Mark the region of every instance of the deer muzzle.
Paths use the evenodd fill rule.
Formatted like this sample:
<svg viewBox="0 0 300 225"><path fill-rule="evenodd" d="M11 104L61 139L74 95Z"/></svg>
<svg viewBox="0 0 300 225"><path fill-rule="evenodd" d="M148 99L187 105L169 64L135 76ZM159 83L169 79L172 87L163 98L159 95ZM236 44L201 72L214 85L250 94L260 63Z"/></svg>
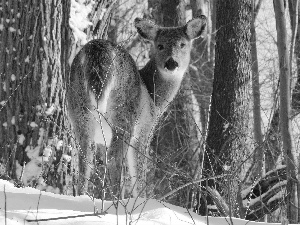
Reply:
<svg viewBox="0 0 300 225"><path fill-rule="evenodd" d="M173 71L180 66L178 64L173 58L169 58L166 62L164 66L164 68L170 71Z"/></svg>

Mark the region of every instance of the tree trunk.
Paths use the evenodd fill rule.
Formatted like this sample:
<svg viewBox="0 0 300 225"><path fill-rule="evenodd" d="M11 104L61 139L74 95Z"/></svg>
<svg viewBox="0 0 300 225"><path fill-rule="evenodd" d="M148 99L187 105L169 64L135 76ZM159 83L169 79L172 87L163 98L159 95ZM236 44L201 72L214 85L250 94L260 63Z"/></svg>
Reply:
<svg viewBox="0 0 300 225"><path fill-rule="evenodd" d="M266 133L263 148L265 152L266 164L266 172L267 172L275 168L278 158L282 152L280 146L281 141L279 125L279 109L276 105L270 125L270 127ZM299 114L300 106L300 67L300 44L299 25L298 27L296 37L294 53L295 54L297 69L297 77L295 85L292 91L292 101L293 117ZM296 19L292 16L296 13L295 8L296 7L294 1L290 0L289 3L289 7L291 23L292 32L295 29L294 22L297 18L299 22L299 15ZM299 4L298 9L299 11Z"/></svg>
<svg viewBox="0 0 300 225"><path fill-rule="evenodd" d="M1 84L0 89L0 156L2 164L6 166L6 175L17 179L30 186L42 185L42 178L47 179L47 183L55 187L59 187L61 193L69 183L67 178L71 178L71 173L64 164L61 155L70 153L66 147L60 143L67 141L63 120L65 88L63 80L68 72L69 67L68 63L70 38L69 27L70 0L64 1L53 0L41 1L34 0L14 1L10 0L1 5L0 15L3 21L0 31L0 46L1 50L0 61Z"/></svg>
<svg viewBox="0 0 300 225"><path fill-rule="evenodd" d="M280 131L282 139L286 165L287 165L287 191L288 195L286 205L287 203L287 218L290 223L296 223L298 218L297 213L298 212L295 206L297 205L296 192L296 183L297 179L296 177L297 171L295 166L296 164L295 158L293 150L291 132L290 109L290 70L288 50L287 41L287 36L286 23L284 1L282 0L273 0L276 21L277 37L277 44L279 60L280 76L280 107L279 111L280 123Z"/></svg>
<svg viewBox="0 0 300 225"><path fill-rule="evenodd" d="M207 34L205 38L199 38L195 40L193 44L194 46L191 56L191 67L190 72L192 89L195 96L200 109L200 115L201 127L200 125L202 139L206 136L208 116L209 107L210 103L210 98L212 90L213 68L213 58L212 56L213 52L211 49L211 39L213 31L211 29L210 19L209 21L208 19ZM193 17L201 16L201 14L205 15L203 11L208 11L206 16L209 17L212 13L208 10L204 10L205 8L209 8L209 6L204 4L202 0L191 0L192 13Z"/></svg>
<svg viewBox="0 0 300 225"><path fill-rule="evenodd" d="M251 45L250 41L251 35L250 29L251 25L251 0L245 0L241 1L217 1L216 6L216 29L217 31L216 38L215 66L212 99L211 100L211 108L208 131L206 142L207 143L204 165L204 175L209 178L210 176L233 174L218 181L208 180L208 186L217 190L226 200L229 206L229 213L236 216L239 214L236 204L236 200L238 196L238 180L242 158L250 152L247 146L249 131L248 127L249 101L249 84L251 69ZM201 205L201 214L206 214L206 209L205 204ZM207 203L209 205L214 204L209 197Z"/></svg>
<svg viewBox="0 0 300 225"><path fill-rule="evenodd" d="M210 98L212 91L213 76L214 58L214 48L215 20L215 1L210 2L205 4L204 0L190 0L193 18L202 15L206 15L208 19L207 30L207 34L205 38L199 38L193 41L193 45L194 47L191 54L191 67L190 72L192 89L196 99L199 106L200 125L198 125L199 135L199 139L201 146L199 160L200 165L198 170L196 179L200 179L202 177L203 161L204 156L205 152L204 149L207 132L208 117L210 104ZM197 202L195 205L199 206L198 202L201 197L201 193L198 188L195 201ZM199 211L196 208L195 211Z"/></svg>
<svg viewBox="0 0 300 225"><path fill-rule="evenodd" d="M300 9L300 5L298 1L298 8L297 5L297 0L289 0L289 11L291 23L291 28L293 33L294 30L295 34L295 45L294 52L296 60L297 76L297 80L294 88L292 94L292 107L296 112L293 114L298 114L300 111L300 25L299 27L300 19L299 13Z"/></svg>
<svg viewBox="0 0 300 225"><path fill-rule="evenodd" d="M87 32L87 37L89 40L94 39L108 39L108 33L113 10L115 6L117 3L117 1L109 0L105 0L103 1L97 1L93 6L93 8L91 14L91 20L92 26L90 26ZM112 40L110 41L114 41L116 40Z"/></svg>
<svg viewBox="0 0 300 225"><path fill-rule="evenodd" d="M299 0L289 0L289 11L291 24L292 36L292 42L290 54L290 62L294 61L293 60L293 53L296 60L296 73L297 79L296 84L292 92L292 109L295 111L291 114L298 115L300 111L300 25L299 27L300 18L299 13L300 15L300 5ZM299 182L300 176L300 168L299 166L300 156L298 156L298 181L297 185L298 205L298 222L300 222L300 180ZM291 76L293 76L292 73Z"/></svg>
<svg viewBox="0 0 300 225"><path fill-rule="evenodd" d="M252 66L252 81L253 103L253 116L254 122L253 126L254 134L254 139L257 147L255 148L254 157L254 161L256 164L252 173L254 175L253 178L259 178L264 175L264 157L263 140L263 136L261 126L261 115L260 92L259 74L258 61L256 41L256 37L255 20L259 10L262 0L260 0L257 5L258 6L252 5L252 11L251 34L251 44Z"/></svg>

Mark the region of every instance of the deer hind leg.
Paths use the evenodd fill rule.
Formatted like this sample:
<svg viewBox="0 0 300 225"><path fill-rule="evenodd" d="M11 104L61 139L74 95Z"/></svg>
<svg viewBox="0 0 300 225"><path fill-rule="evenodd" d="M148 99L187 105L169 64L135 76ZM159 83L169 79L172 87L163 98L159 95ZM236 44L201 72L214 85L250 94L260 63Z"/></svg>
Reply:
<svg viewBox="0 0 300 225"><path fill-rule="evenodd" d="M75 131L75 137L76 137L75 141L78 151L78 157L79 171L78 178L79 176L78 193L81 194L85 194L88 189L88 181L90 176L91 170L91 166L93 159L93 146L92 135L90 135L94 133L94 127L92 123L88 105L85 103L89 100L82 97L77 100L70 103L69 106L73 110L70 110L70 116L72 119L72 124Z"/></svg>
<svg viewBox="0 0 300 225"><path fill-rule="evenodd" d="M117 197L118 198L124 198L125 192L125 186L124 177L125 169L124 171L125 165L124 156L125 148L126 150L128 145L126 144L129 142L124 139L128 139L128 135L123 129L119 129L120 127L118 128L114 128L112 134L112 139L111 144L109 148L108 161L108 170L111 190L113 195Z"/></svg>
<svg viewBox="0 0 300 225"><path fill-rule="evenodd" d="M129 130L122 129L114 132L113 137L112 143L110 149L110 175L113 186L113 192L121 194L121 198L128 197L145 197L145 193L147 165L147 147L144 141L146 135L150 133L148 128L139 131L139 127L135 127L132 134Z"/></svg>
<svg viewBox="0 0 300 225"><path fill-rule="evenodd" d="M110 123L114 125L112 138L111 145L109 149L109 156L110 160L109 165L109 171L111 179L111 183L113 186L113 193L119 195L120 198L126 197L137 196L137 193L133 190L132 192L132 182L126 178L129 171L130 178L135 179L137 176L136 168L136 164L135 160L127 161L129 154L131 159L135 159L137 157L133 156L135 153L136 144L135 139L131 137L134 136L133 132L134 117L124 105L114 104L110 106L109 116L110 115L109 119ZM127 172L127 166L125 166L129 164L133 167L128 166L129 170ZM135 170L131 170L132 167Z"/></svg>
<svg viewBox="0 0 300 225"><path fill-rule="evenodd" d="M85 194L89 191L88 190L89 181L93 165L93 153L95 149L95 147L92 141L90 140L88 143L87 147L84 150L81 146L79 158L79 173L80 171L79 178L79 193L81 194Z"/></svg>
<svg viewBox="0 0 300 225"><path fill-rule="evenodd" d="M98 143L104 144L103 139L110 143L110 136L109 129L105 129L106 133L104 134L102 133L103 129L103 125L106 128L104 117L102 116L101 112L98 111L97 106L101 106L101 104L97 103L95 97L92 93L87 94L87 93L74 88L70 88L68 95L69 101L69 110L72 123L75 133L76 139L76 143L78 151L79 178L78 191L79 194L85 194L88 190L89 179L91 174L94 162L94 154L97 148ZM102 137L105 135L106 139Z"/></svg>

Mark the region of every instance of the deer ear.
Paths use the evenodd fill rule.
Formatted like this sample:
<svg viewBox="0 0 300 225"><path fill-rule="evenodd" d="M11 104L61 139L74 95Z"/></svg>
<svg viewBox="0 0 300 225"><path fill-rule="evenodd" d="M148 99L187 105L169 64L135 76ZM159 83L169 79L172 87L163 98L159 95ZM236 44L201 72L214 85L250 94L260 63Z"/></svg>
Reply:
<svg viewBox="0 0 300 225"><path fill-rule="evenodd" d="M204 15L200 15L202 16L195 18L191 20L184 26L186 30L187 31L185 31L187 35L191 40L200 37L202 35L205 29L206 25L206 17Z"/></svg>
<svg viewBox="0 0 300 225"><path fill-rule="evenodd" d="M154 41L154 40L157 35L158 29L159 31L159 26L158 26L154 23L151 21L145 19L137 18L135 20L135 26L139 34L144 38L148 40Z"/></svg>

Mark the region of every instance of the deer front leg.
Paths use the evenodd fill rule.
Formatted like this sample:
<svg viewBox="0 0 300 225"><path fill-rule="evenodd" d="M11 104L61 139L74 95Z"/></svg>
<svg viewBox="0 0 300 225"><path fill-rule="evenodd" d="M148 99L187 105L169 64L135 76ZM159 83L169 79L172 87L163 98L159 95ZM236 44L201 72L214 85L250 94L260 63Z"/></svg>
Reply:
<svg viewBox="0 0 300 225"><path fill-rule="evenodd" d="M130 144L127 153L127 158L129 174L131 179L132 193L133 197L146 197L146 193L148 193L147 189L150 189L147 186L147 173L149 169L148 167L151 163L149 160L149 154L148 150L152 139L152 135L154 131L155 125L155 119L154 114L151 113L153 108L143 107L141 111L140 117L137 118L133 132L133 134L130 140Z"/></svg>
<svg viewBox="0 0 300 225"><path fill-rule="evenodd" d="M147 182L147 178L149 177L149 171L154 172L151 171L152 165L152 160L149 155L149 151L153 132L155 127L155 123L149 123L141 129L131 138L129 147L127 153L127 157L128 169L131 181L132 193L132 197L145 197L152 191L152 187L148 186L151 182Z"/></svg>

